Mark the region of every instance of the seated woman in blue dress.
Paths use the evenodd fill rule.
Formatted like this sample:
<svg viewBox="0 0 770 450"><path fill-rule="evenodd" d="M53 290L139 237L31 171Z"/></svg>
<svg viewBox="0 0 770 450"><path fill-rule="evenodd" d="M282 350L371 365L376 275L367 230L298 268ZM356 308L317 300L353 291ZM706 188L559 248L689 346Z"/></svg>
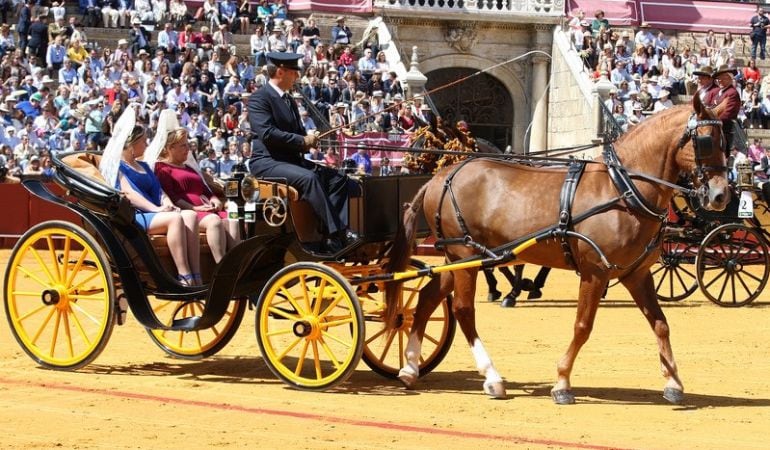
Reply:
<svg viewBox="0 0 770 450"><path fill-rule="evenodd" d="M130 105L119 119L113 130L113 135L105 149L100 168L107 182L123 193L136 210L136 223L150 234L166 234L170 252L178 273L178 279L182 285L192 285L201 284L199 234L197 217L194 211L182 211L172 203L162 191L159 181L147 164L139 160L143 155L147 146L147 139L143 125L136 124L135 111Z"/></svg>

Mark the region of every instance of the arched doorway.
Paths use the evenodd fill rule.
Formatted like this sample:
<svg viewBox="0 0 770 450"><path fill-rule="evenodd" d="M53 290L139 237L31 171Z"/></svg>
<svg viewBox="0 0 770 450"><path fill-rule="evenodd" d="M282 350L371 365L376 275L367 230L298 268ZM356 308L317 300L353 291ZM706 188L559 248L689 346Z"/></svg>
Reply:
<svg viewBox="0 0 770 450"><path fill-rule="evenodd" d="M511 97L505 86L497 79L485 73L482 73L456 85L430 94L430 99L440 115L449 123L453 124L460 120L465 120L469 125L474 136L488 140L502 150L506 148L513 140L511 125L513 121L513 106ZM478 71L470 68L447 68L431 71L425 75L428 79L425 90L429 91L469 76Z"/></svg>

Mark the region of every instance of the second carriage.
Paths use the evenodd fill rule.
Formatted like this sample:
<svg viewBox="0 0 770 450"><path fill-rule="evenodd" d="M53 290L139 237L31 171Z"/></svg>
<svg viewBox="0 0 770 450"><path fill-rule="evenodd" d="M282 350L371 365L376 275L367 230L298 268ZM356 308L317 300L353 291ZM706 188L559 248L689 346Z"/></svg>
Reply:
<svg viewBox="0 0 770 450"><path fill-rule="evenodd" d="M11 255L5 276L4 300L7 317L16 340L31 358L48 369L76 370L92 362L104 349L116 324L124 324L128 310L146 328L151 339L170 356L187 359L210 357L224 348L236 333L249 305L255 310L256 337L265 361L273 373L289 385L306 390L326 390L348 379L362 358L376 373L395 378L403 362L405 344L423 278L410 281L402 295L398 327L393 330L383 328L383 282L356 280L383 272L384 260L397 229L401 206L430 176L367 177L356 182L361 194L350 200L350 223L363 239L336 255L317 253L311 243L320 240L312 210L282 180L258 180L244 174L226 182L225 193L232 202L231 213L238 216L248 238L228 252L217 265L204 251L204 286L184 286L175 281L164 236L149 236L133 222L133 209L124 197L100 180L97 155L83 152L54 157L55 181L66 192L60 196L38 180L26 180L23 185L38 198L67 208L82 218L82 224L51 220L34 226L19 239ZM428 373L439 364L449 350L455 331L449 298L432 314L421 359L421 373ZM416 269L424 265L418 260L411 261Z"/></svg>
<svg viewBox="0 0 770 450"><path fill-rule="evenodd" d="M770 274L770 184L755 182L752 166L742 164L738 169L735 182L735 194L726 210L718 213L705 211L689 198L677 196L673 199L670 209L668 222L663 231L662 249L658 264L652 268L658 297L662 301L674 302L683 300L699 289L707 299L720 306L727 307L738 307L750 304L757 299L765 287Z"/></svg>

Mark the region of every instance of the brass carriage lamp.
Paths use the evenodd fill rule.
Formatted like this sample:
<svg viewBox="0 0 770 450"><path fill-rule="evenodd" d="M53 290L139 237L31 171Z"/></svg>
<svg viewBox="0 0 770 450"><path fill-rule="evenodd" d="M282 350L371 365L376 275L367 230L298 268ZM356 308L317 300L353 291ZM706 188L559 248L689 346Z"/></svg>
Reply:
<svg viewBox="0 0 770 450"><path fill-rule="evenodd" d="M750 161L737 163L736 168L737 175L736 176L736 187L740 189L749 189L753 188L753 169L752 165Z"/></svg>

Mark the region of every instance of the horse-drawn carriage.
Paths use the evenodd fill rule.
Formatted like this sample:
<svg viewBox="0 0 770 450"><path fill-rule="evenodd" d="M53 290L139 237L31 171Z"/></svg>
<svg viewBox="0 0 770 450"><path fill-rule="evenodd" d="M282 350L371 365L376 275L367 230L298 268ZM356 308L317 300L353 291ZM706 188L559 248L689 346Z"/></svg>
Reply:
<svg viewBox="0 0 770 450"><path fill-rule="evenodd" d="M226 346L238 329L250 301L256 312L256 335L261 350L268 367L285 382L300 389L321 390L337 385L351 374L361 358L378 373L394 378L402 365L404 340L412 322L417 292L425 279L414 279L405 290L397 329L383 329L383 282L356 283L357 278L381 273L383 261L397 228L401 204L412 196L430 176L400 176L359 179L361 195L351 200L351 227L363 237L356 245L335 256L315 252L311 243L320 239L311 208L298 198L297 192L279 180L258 180L243 174L226 182L225 191L230 201L237 202L242 229L248 238L228 252L218 264L203 264L204 286L183 286L172 277L170 258L164 255L164 237L150 236L135 224L133 209L125 198L105 183L98 172L98 154L74 153L52 157L56 172L53 180L67 191L64 196L56 196L41 181L27 180L23 185L38 198L66 207L82 217L82 225L51 220L34 226L21 237L12 252L5 277L4 303L13 336L31 358L48 369L77 370L94 360L106 346L115 324L123 324L128 310L148 330L151 340L172 357L194 359L212 356ZM443 359L452 341L456 326L447 300L433 316L427 333L431 344L421 357L423 370L428 373ZM422 263L413 259L413 268L422 268Z"/></svg>
<svg viewBox="0 0 770 450"><path fill-rule="evenodd" d="M662 301L674 302L683 300L700 288L705 297L717 305L727 307L739 307L752 303L764 289L770 275L770 206L770 183L757 184L750 164L739 168L734 187L736 194L723 212L705 211L694 199L679 195L674 197L669 208L669 219L664 231L661 254L657 265L653 267L657 296Z"/></svg>
<svg viewBox="0 0 770 450"><path fill-rule="evenodd" d="M37 196L72 209L83 218L85 227L58 222L40 224L25 234L14 249L6 276L5 305L14 334L29 356L49 368L72 369L88 364L103 348L125 302L160 347L174 356L197 357L212 355L228 342L241 320L247 300L255 296L257 338L266 363L277 376L295 387L320 390L337 384L349 376L361 356L375 371L399 378L408 388L443 359L452 338L457 317L489 396L505 397L505 386L475 329L474 296L478 270L505 264L529 263L579 272L580 288L572 341L557 365L557 380L551 392L556 404L574 403L570 377L578 353L590 336L602 294L610 279L620 279L655 334L665 386L662 395L672 403L681 403L685 395L669 339L669 325L657 300L651 268L658 255L667 206L675 190L685 191L708 209L722 211L730 199L719 107L712 112L694 95L692 108L682 105L657 114L615 142L605 141L602 161L562 160L541 164L529 159L473 158L445 168L431 178L368 178L361 184L363 195L353 204L351 224L365 236L359 245L332 256L306 251L315 232L291 189L279 182L247 179L233 185L245 197L244 216L251 215L249 238L228 252L203 287L181 287L161 266L146 234L133 223L131 208L116 191L56 160L56 181L76 195L69 200L56 197L38 183L24 183ZM428 268L411 258L413 240L427 232L420 208L449 263ZM686 189L674 184L683 172L691 178L693 188ZM400 202L413 198L399 228ZM254 220L257 209L262 208L264 220ZM195 345L184 346L189 333Z"/></svg>

